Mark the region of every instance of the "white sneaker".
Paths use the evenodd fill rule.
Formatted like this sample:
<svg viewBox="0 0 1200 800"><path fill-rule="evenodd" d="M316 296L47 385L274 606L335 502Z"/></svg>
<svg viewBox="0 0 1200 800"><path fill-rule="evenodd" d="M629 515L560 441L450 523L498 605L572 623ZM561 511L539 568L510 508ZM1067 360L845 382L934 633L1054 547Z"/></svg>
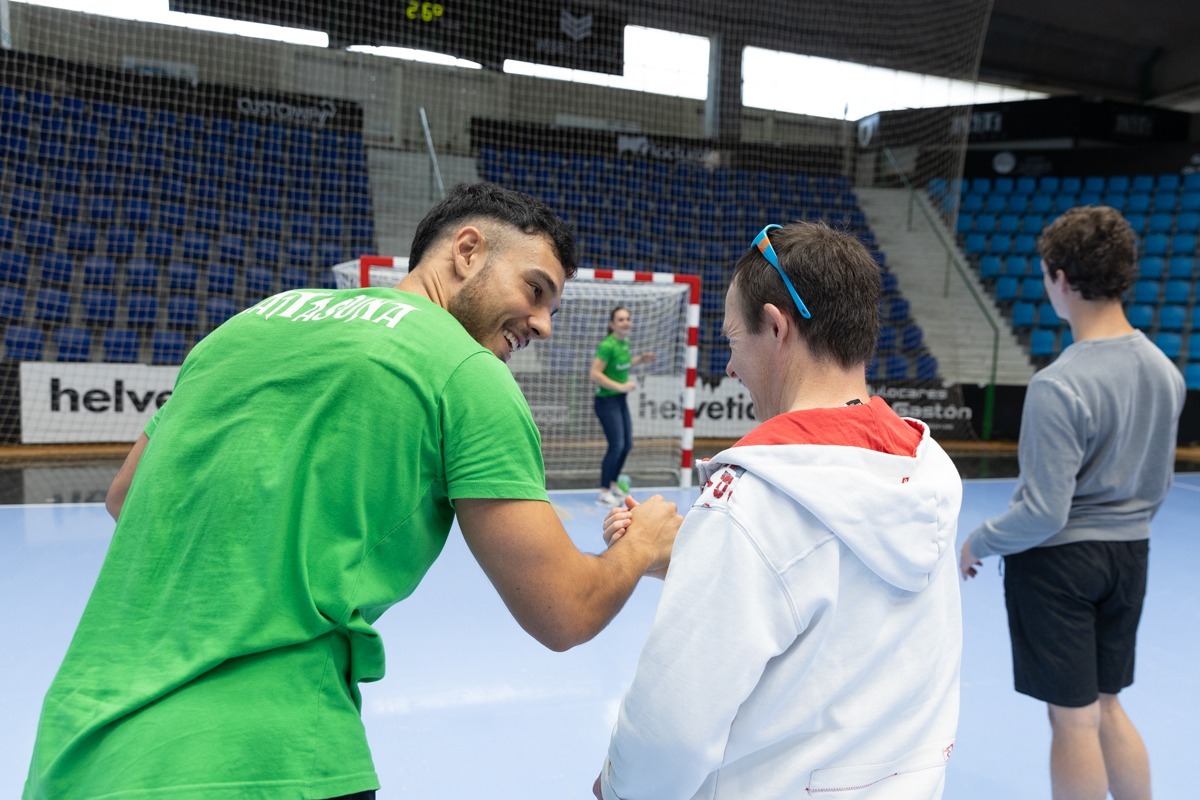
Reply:
<svg viewBox="0 0 1200 800"><path fill-rule="evenodd" d="M615 495L611 490L602 490L595 501L597 505L612 508L616 507L621 504L622 500Z"/></svg>

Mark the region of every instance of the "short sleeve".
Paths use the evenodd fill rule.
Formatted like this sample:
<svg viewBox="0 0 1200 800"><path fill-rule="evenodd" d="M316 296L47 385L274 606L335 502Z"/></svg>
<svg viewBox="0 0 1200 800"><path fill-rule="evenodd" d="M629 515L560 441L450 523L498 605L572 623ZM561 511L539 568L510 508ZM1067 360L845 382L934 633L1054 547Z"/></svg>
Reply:
<svg viewBox="0 0 1200 800"><path fill-rule="evenodd" d="M506 365L489 353L480 353L465 360L450 378L442 394L440 412L444 434L443 454L448 493L451 500L470 498L547 500L540 436L527 403Z"/></svg>

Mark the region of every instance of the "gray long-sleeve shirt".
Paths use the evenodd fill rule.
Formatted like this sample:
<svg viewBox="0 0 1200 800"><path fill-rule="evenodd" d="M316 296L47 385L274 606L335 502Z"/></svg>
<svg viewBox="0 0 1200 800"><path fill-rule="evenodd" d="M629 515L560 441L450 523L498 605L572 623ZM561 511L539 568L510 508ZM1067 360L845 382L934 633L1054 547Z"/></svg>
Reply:
<svg viewBox="0 0 1200 800"><path fill-rule="evenodd" d="M1124 336L1075 342L1030 381L1019 436L1020 477L1006 513L982 523L969 537L970 550L978 557L1013 554L1033 548L1088 540L1127 541L1149 538L1149 522L1164 500L1171 481L1178 421L1187 391L1180 370L1140 331Z"/></svg>

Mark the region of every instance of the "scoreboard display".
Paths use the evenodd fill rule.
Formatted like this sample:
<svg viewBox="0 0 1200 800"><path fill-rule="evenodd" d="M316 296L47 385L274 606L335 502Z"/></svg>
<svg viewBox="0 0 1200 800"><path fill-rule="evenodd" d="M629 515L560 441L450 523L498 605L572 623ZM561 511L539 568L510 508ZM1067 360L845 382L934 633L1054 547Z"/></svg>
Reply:
<svg viewBox="0 0 1200 800"><path fill-rule="evenodd" d="M516 0L510 3L485 0L260 0L169 0L169 10L327 32L331 47L339 48L354 45L397 46L448 54L499 70L506 58L611 74L623 73L624 16L618 4L579 0Z"/></svg>

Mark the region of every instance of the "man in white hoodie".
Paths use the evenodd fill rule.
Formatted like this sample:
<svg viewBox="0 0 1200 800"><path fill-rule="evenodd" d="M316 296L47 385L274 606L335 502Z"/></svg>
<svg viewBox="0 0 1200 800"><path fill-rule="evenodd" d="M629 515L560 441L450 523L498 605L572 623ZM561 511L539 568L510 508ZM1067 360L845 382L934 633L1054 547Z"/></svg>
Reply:
<svg viewBox="0 0 1200 800"><path fill-rule="evenodd" d="M768 225L739 260L726 299L723 328L732 348L727 373L747 385L760 426L700 467L705 486L678 533L657 616L615 726L606 762L593 790L603 800L832 797L859 800L928 800L941 797L957 726L962 638L955 541L962 490L957 470L922 422L898 417L880 397L869 397L864 370L876 347L880 270L859 240L821 224ZM618 509L606 521L606 539L622 535L629 513Z"/></svg>

